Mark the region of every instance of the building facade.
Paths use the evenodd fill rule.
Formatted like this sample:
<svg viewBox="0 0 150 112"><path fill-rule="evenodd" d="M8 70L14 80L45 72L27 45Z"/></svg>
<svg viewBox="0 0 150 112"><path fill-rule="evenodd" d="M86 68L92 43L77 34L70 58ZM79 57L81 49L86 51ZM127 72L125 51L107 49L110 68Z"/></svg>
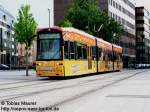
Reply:
<svg viewBox="0 0 150 112"><path fill-rule="evenodd" d="M17 61L18 54L17 51L17 42L16 44L13 28L13 26L15 18L5 9L4 10L3 6L0 6L0 64L4 64L10 66L10 65L12 66L16 66L18 62Z"/></svg>
<svg viewBox="0 0 150 112"><path fill-rule="evenodd" d="M150 64L150 12L146 9L143 7L136 7L136 63L139 64Z"/></svg>
<svg viewBox="0 0 150 112"><path fill-rule="evenodd" d="M135 29L135 4L134 0L131 1L127 0L98 0L99 5L100 9L107 13L109 16L113 18L117 21L123 25L124 31L122 37L118 40L116 40L116 44L118 44L123 47L123 57L124 67L128 67L129 63L135 61L136 54L135 49L136 44ZM54 18L55 24L63 20L65 15L67 14L67 11L72 1L73 0L54 0Z"/></svg>
<svg viewBox="0 0 150 112"><path fill-rule="evenodd" d="M116 40L116 44L118 44L123 47L123 54L122 58L123 58L124 67L128 67L130 64L131 63L135 63L136 53L136 49L135 51L136 44L135 21L135 1L133 0L99 0L99 4L101 9L105 12L111 17L113 18L121 24L122 24L124 30L123 33L122 37L118 40Z"/></svg>
<svg viewBox="0 0 150 112"><path fill-rule="evenodd" d="M66 15L69 8L72 3L73 0L54 0L54 24L56 25L63 20L64 20L64 18Z"/></svg>
<svg viewBox="0 0 150 112"><path fill-rule="evenodd" d="M25 45L18 44L17 48L18 50L18 64L21 68L21 66L26 66L26 56L25 58L26 54ZM28 52L29 53L28 60L28 64L29 66L33 66L35 64L36 58L36 53L37 49L35 48L37 48L36 39L33 43L33 44Z"/></svg>

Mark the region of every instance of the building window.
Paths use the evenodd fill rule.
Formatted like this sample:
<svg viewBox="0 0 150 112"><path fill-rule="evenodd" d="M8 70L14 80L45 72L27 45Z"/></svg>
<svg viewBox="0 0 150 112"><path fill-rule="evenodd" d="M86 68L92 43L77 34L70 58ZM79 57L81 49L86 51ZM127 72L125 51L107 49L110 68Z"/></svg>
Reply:
<svg viewBox="0 0 150 112"><path fill-rule="evenodd" d="M139 16L135 19L138 20L143 20L143 17L141 16Z"/></svg>
<svg viewBox="0 0 150 112"><path fill-rule="evenodd" d="M112 17L112 12L110 12L110 17Z"/></svg>
<svg viewBox="0 0 150 112"><path fill-rule="evenodd" d="M110 0L111 7L113 4L113 0Z"/></svg>
<svg viewBox="0 0 150 112"><path fill-rule="evenodd" d="M113 12L113 18L115 18L115 14Z"/></svg>
<svg viewBox="0 0 150 112"><path fill-rule="evenodd" d="M119 16L118 19L119 23L121 23L121 18Z"/></svg>
<svg viewBox="0 0 150 112"><path fill-rule="evenodd" d="M6 20L6 15L3 15L3 19Z"/></svg>
<svg viewBox="0 0 150 112"><path fill-rule="evenodd" d="M119 9L121 12L121 5L119 5Z"/></svg>
<svg viewBox="0 0 150 112"><path fill-rule="evenodd" d="M118 9L118 4L116 2L116 9Z"/></svg>
<svg viewBox="0 0 150 112"><path fill-rule="evenodd" d="M14 56L14 52L12 52L13 57Z"/></svg>
<svg viewBox="0 0 150 112"><path fill-rule="evenodd" d="M125 24L125 21L122 17L122 24Z"/></svg>
<svg viewBox="0 0 150 112"><path fill-rule="evenodd" d="M12 20L12 25L14 22L14 20Z"/></svg>
<svg viewBox="0 0 150 112"><path fill-rule="evenodd" d="M4 47L7 47L7 45L8 44L4 43Z"/></svg>
<svg viewBox="0 0 150 112"><path fill-rule="evenodd" d="M108 14L111 18L112 15L110 11Z"/></svg>
<svg viewBox="0 0 150 112"><path fill-rule="evenodd" d="M12 45L12 49L14 49L14 45Z"/></svg>
<svg viewBox="0 0 150 112"><path fill-rule="evenodd" d="M13 43L14 42L14 38L12 38Z"/></svg>
<svg viewBox="0 0 150 112"><path fill-rule="evenodd" d="M115 7L115 1L113 1L113 7Z"/></svg>
<svg viewBox="0 0 150 112"><path fill-rule="evenodd" d="M3 33L3 39L4 39L8 38L6 37L7 33L5 30Z"/></svg>

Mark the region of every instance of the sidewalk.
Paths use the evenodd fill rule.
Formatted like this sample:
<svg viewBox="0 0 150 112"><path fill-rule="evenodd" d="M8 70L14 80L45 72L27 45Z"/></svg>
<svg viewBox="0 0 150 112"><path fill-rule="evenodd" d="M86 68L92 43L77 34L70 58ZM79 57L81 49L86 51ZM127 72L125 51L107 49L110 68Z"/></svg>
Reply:
<svg viewBox="0 0 150 112"><path fill-rule="evenodd" d="M42 78L36 76L36 74L35 70L29 70L29 76L26 76L26 70L6 70L4 71L0 70L0 79L4 79L8 80L6 79L11 80L37 80Z"/></svg>
<svg viewBox="0 0 150 112"><path fill-rule="evenodd" d="M65 112L69 112L65 110L68 110L74 112L150 112L150 69L148 72L144 72L131 78L125 80L115 84L109 87L107 87L92 94L82 98L75 101L69 102L69 104L65 104L60 107L64 109L62 110Z"/></svg>

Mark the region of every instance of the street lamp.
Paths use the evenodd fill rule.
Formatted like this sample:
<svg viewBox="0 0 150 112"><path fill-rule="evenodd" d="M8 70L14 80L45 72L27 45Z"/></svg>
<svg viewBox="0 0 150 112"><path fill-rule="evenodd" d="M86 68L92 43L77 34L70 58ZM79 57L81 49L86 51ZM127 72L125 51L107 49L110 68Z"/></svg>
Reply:
<svg viewBox="0 0 150 112"><path fill-rule="evenodd" d="M95 25L94 23L94 32L98 33L99 31L100 33L101 28L102 30L103 24L101 24L99 28L97 29L99 30L96 30ZM98 62L99 59L98 58L98 47L96 47L96 61ZM97 43L97 38L96 41L96 46L98 46ZM98 63L97 63L96 67L97 65L97 67L98 68ZM97 69L97 72L99 70Z"/></svg>
<svg viewBox="0 0 150 112"><path fill-rule="evenodd" d="M12 32L13 28L12 27L13 23L12 21L10 28L10 69L11 71L12 58L12 40L13 36Z"/></svg>
<svg viewBox="0 0 150 112"><path fill-rule="evenodd" d="M50 9L48 7L49 17L49 29L50 27Z"/></svg>
<svg viewBox="0 0 150 112"><path fill-rule="evenodd" d="M114 44L115 42L116 33L113 33L113 37L112 40Z"/></svg>
<svg viewBox="0 0 150 112"><path fill-rule="evenodd" d="M100 32L103 26L103 25L102 23L96 31L95 25L94 23L94 32L97 33L97 36L102 36L98 34L100 33Z"/></svg>
<svg viewBox="0 0 150 112"><path fill-rule="evenodd" d="M25 0L25 4L27 5L28 4L28 0Z"/></svg>
<svg viewBox="0 0 150 112"><path fill-rule="evenodd" d="M96 31L95 26L94 24L94 31L97 32L100 32L101 28L102 30L103 25L102 23L97 31Z"/></svg>
<svg viewBox="0 0 150 112"><path fill-rule="evenodd" d="M114 68L115 64L114 66L115 59L114 57L115 57L114 51L114 47L112 45L112 49L113 61L113 70L114 72ZM116 33L113 33L113 38L112 39L113 45L115 43L114 38L116 35Z"/></svg>

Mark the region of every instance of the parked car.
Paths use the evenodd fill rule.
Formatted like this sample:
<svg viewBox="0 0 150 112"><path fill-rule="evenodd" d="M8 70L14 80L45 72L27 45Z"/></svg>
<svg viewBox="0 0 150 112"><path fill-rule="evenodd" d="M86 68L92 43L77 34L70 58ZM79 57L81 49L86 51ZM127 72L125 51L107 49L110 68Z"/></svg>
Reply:
<svg viewBox="0 0 150 112"><path fill-rule="evenodd" d="M145 64L145 68L150 68L150 64Z"/></svg>
<svg viewBox="0 0 150 112"><path fill-rule="evenodd" d="M0 64L0 70L9 70L9 67L8 66L4 64Z"/></svg>
<svg viewBox="0 0 150 112"><path fill-rule="evenodd" d="M135 68L137 69L144 68L150 68L150 64L136 64Z"/></svg>
<svg viewBox="0 0 150 112"><path fill-rule="evenodd" d="M132 63L131 63L127 66L130 68L135 68L135 65Z"/></svg>
<svg viewBox="0 0 150 112"><path fill-rule="evenodd" d="M142 65L140 64L136 64L135 67L137 69L142 68Z"/></svg>

